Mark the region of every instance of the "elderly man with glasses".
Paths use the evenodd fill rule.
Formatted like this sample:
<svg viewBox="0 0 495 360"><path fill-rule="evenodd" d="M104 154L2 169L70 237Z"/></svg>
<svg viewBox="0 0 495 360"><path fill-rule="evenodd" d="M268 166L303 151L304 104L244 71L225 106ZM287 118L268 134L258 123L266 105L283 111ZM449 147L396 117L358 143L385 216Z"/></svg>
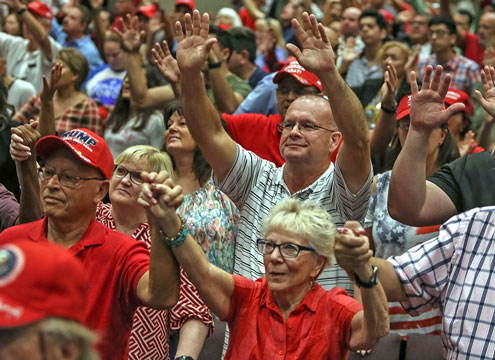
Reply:
<svg viewBox="0 0 495 360"><path fill-rule="evenodd" d="M107 194L114 166L112 154L103 139L87 129L75 129L65 133L60 137L49 135L40 139L35 146L36 155L46 161L39 171L41 204L45 214L43 219L6 229L0 236L0 242L10 239L23 238L42 243L49 242L61 245L82 262L89 280L88 299L84 314L83 324L102 335L98 347L102 359L125 359L134 310L141 305L156 308L165 308L174 306L179 297L178 273L172 253L159 239L159 231L152 232L151 253L143 242L139 242L128 236L109 229L95 219L97 205ZM166 288L157 280L167 272L173 286ZM154 219L148 217L152 229ZM59 276L71 276L62 272Z"/></svg>

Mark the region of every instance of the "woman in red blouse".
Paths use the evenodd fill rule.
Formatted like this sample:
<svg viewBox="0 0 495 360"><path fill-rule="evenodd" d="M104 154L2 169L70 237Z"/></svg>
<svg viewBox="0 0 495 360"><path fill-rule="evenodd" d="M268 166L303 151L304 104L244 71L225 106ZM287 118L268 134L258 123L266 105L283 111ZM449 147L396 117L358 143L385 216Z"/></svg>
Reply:
<svg viewBox="0 0 495 360"><path fill-rule="evenodd" d="M275 206L266 222L266 231L263 238L257 240L259 251L263 253L265 276L255 281L236 275L232 275L209 263L201 248L185 230L182 221L176 214L174 206L178 206L182 200L182 189L163 173L157 174L143 174L144 184L138 201L144 206L148 206L154 217L160 220L160 226L178 262L184 269L207 305L220 319L227 322L229 327L229 344L225 359L347 359L348 349L355 350L372 347L377 340L388 332L388 315L386 298L378 279L377 269L369 264L371 253L363 229L358 228L357 223L346 225L339 235L341 244L362 250L362 255L347 264L359 264L346 269L360 286L363 306L338 287L327 292L315 282L325 266L331 264L336 230L330 215L315 203L289 199Z"/></svg>

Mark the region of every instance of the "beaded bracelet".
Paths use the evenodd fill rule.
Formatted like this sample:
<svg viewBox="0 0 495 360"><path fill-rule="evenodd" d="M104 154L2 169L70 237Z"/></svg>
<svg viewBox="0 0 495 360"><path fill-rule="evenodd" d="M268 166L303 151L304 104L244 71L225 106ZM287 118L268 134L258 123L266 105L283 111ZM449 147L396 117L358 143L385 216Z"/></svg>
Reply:
<svg viewBox="0 0 495 360"><path fill-rule="evenodd" d="M177 247L181 245L185 240L187 236L187 231L185 227L185 224L182 219L180 219L181 223L181 225L176 235L172 237L169 237L162 233L162 240L168 245L172 247Z"/></svg>

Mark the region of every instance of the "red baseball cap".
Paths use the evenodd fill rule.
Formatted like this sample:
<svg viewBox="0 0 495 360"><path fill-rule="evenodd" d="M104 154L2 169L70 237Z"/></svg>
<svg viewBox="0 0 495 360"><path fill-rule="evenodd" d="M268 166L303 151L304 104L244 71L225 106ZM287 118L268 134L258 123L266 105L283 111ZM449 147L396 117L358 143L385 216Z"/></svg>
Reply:
<svg viewBox="0 0 495 360"><path fill-rule="evenodd" d="M317 87L322 92L322 86L321 82L315 74L307 70L302 66L298 62L293 56L288 58L286 63L282 69L277 73L273 79L273 82L277 84L286 76L290 75L294 77L298 82L305 86L313 86Z"/></svg>
<svg viewBox="0 0 495 360"><path fill-rule="evenodd" d="M83 322L86 308L86 293L88 282L82 263L65 249L58 245L45 242L35 242L31 240L13 240L0 245L0 328L8 328L26 325L48 317L58 317Z"/></svg>
<svg viewBox="0 0 495 360"><path fill-rule="evenodd" d="M452 105L456 103L463 103L465 106L464 110L463 110L467 115L472 116L474 112L474 107L472 102L469 96L464 92L460 90L452 88L451 87L448 91L444 101L448 106Z"/></svg>
<svg viewBox="0 0 495 360"><path fill-rule="evenodd" d="M409 115L410 113L411 99L411 95L406 95L401 99L397 108L397 111L396 120L399 120Z"/></svg>
<svg viewBox="0 0 495 360"><path fill-rule="evenodd" d="M53 16L53 13L46 3L39 1L35 0L27 4L27 8L32 12L42 17L52 20Z"/></svg>
<svg viewBox="0 0 495 360"><path fill-rule="evenodd" d="M383 17L387 24L392 25L394 22L394 15L389 11L385 9L380 9L379 12Z"/></svg>
<svg viewBox="0 0 495 360"><path fill-rule="evenodd" d="M196 8L194 0L176 0L175 6L184 5L188 7L192 10L194 10Z"/></svg>
<svg viewBox="0 0 495 360"><path fill-rule="evenodd" d="M156 12L156 6L153 4L147 4L149 5L144 5L139 7L138 9L138 13L140 13L144 15L148 18L149 18L153 17Z"/></svg>
<svg viewBox="0 0 495 360"><path fill-rule="evenodd" d="M110 179L112 175L114 164L113 156L104 139L91 131L84 128L69 130L59 137L53 135L49 135L42 138L37 142L35 148L37 155L43 159L47 159L54 151L60 148L64 148L69 150L81 160L85 163L98 169L102 172L106 179Z"/></svg>

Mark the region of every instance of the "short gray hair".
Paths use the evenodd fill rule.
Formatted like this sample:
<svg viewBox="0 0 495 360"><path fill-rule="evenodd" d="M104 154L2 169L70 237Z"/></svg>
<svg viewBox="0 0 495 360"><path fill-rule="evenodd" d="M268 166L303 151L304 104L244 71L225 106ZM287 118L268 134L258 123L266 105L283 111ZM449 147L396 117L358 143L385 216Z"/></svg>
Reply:
<svg viewBox="0 0 495 360"><path fill-rule="evenodd" d="M295 199L290 198L273 207L269 215L264 221L265 235L271 232L281 232L300 237L308 241L311 247L315 249L317 255L325 256L326 260L326 265L331 265L334 252L334 243L336 232L336 228L333 222L331 215L315 202L311 201L307 201L301 202Z"/></svg>
<svg viewBox="0 0 495 360"><path fill-rule="evenodd" d="M163 152L156 148L148 145L136 145L126 149L116 157L114 163L117 165L128 161L136 163L144 163L147 167L147 172L155 172L157 173L164 170L168 172L171 178L174 179L174 171L171 158L167 153Z"/></svg>
<svg viewBox="0 0 495 360"><path fill-rule="evenodd" d="M100 360L99 356L94 347L95 344L98 339L97 335L82 325L74 321L61 318L50 317L43 320L42 319L41 328L47 339L54 342L55 344L62 345L69 343L75 344L79 351L79 355L78 360Z"/></svg>

